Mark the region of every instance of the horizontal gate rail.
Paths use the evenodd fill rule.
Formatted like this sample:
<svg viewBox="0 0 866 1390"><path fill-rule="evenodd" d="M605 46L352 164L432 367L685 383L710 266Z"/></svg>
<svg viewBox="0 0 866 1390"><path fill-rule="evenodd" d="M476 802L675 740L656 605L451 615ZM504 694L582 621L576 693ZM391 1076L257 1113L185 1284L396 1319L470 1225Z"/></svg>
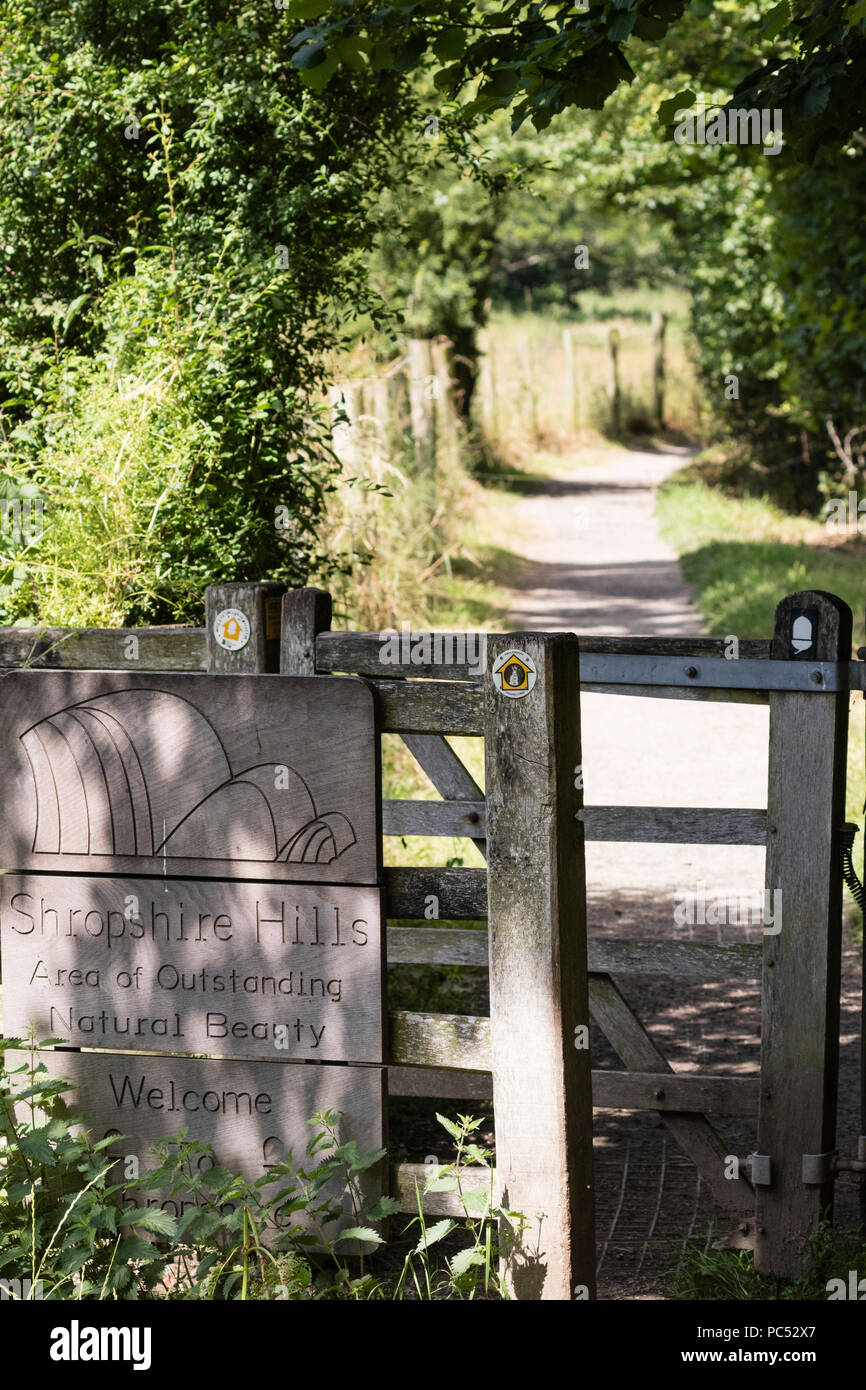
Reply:
<svg viewBox="0 0 866 1390"><path fill-rule="evenodd" d="M586 841L696 844L763 845L766 841L766 811L759 809L639 807L621 806L597 807L583 807L576 817L584 824ZM483 838L486 833L486 809L484 801L387 800L383 800L383 834L396 836L455 837Z"/></svg>
<svg viewBox="0 0 866 1390"><path fill-rule="evenodd" d="M723 944L687 941L646 940L594 937L588 942L588 968L590 973L657 975L701 981L718 980L758 980L761 974L762 948L756 944ZM461 929L387 926L387 959L390 964L463 965L484 968L488 963L488 934L485 928Z"/></svg>

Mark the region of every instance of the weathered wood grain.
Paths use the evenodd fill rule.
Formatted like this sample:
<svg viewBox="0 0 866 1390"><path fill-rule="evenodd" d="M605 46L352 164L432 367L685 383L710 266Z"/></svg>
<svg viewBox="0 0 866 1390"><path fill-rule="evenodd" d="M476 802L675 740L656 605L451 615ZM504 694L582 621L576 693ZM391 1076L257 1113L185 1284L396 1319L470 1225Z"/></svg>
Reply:
<svg viewBox="0 0 866 1390"><path fill-rule="evenodd" d="M773 692L770 704L770 720L766 888L781 895L781 931L765 936L762 997L761 1100L758 1127L758 1152L771 1157L771 1187L757 1186L756 1269L796 1277L808 1267L809 1243L823 1209L832 1204L833 1183L806 1186L802 1181L802 1154L828 1153L835 1147L841 964L841 876L839 866L839 829L845 818L845 772L849 694ZM792 649L792 625L797 611L812 610L818 623L812 647L800 651L800 658L821 661L847 660L851 652L852 614L842 601L818 590L789 595L776 607L772 659L788 659L799 654Z"/></svg>
<svg viewBox="0 0 866 1390"><path fill-rule="evenodd" d="M741 1116L757 1114L760 1083L758 1077L725 1076L705 1074L673 1074L669 1071L650 1072L594 1070L592 1075L593 1085L593 1106L599 1108L692 1112Z"/></svg>
<svg viewBox="0 0 866 1390"><path fill-rule="evenodd" d="M0 627L0 668L29 667L64 669L145 670L179 672L203 671L207 669L207 646L204 628L180 627L145 627L130 629L106 629L32 628Z"/></svg>
<svg viewBox="0 0 866 1390"><path fill-rule="evenodd" d="M760 1085L759 1076L742 1077L699 1074L676 1074L671 1071L618 1071L592 1070L592 1102L594 1108L745 1116L757 1114ZM400 1047L407 1047L415 1058L429 1057L432 1065L389 1066L389 1094L400 1095L482 1099L492 1096L493 1077L489 1071L468 1070L467 1064L477 1067L480 1060L489 1061L488 1055L479 1056L478 1048L486 1041L476 1018L447 1049L451 1069L444 1070L434 1065L442 1055L441 1034L436 1015L415 1015L404 1021Z"/></svg>
<svg viewBox="0 0 866 1390"><path fill-rule="evenodd" d="M492 1075L489 1071L450 1070L416 1066L388 1066L388 1094L398 1096L431 1097L445 1097L451 1099L481 1099L492 1103L493 1090Z"/></svg>
<svg viewBox="0 0 866 1390"><path fill-rule="evenodd" d="M1 682L0 755L4 772L5 808L0 823L0 868L59 872L142 873L335 882L377 882L381 850L378 811L378 767L374 704L366 682L352 678L294 679L275 675L191 676L22 670L8 673Z"/></svg>
<svg viewBox="0 0 866 1390"><path fill-rule="evenodd" d="M630 697L701 701L724 703L766 705L769 697L767 691L731 688L659 685L640 685L608 684L589 681L581 683L581 693L615 695Z"/></svg>
<svg viewBox="0 0 866 1390"><path fill-rule="evenodd" d="M274 601L279 602L285 592L285 585L271 583L253 584L235 583L209 587L205 590L207 658L207 668L212 673L236 674L258 672L274 672L279 671L280 625L272 619ZM235 650L227 650L216 641L216 630L217 617L226 610L236 610L244 614L250 626L249 639L245 645Z"/></svg>
<svg viewBox="0 0 866 1390"><path fill-rule="evenodd" d="M400 836L411 835L430 837L484 837L486 826L485 805L483 801L385 800L383 804L383 834Z"/></svg>
<svg viewBox="0 0 866 1390"><path fill-rule="evenodd" d="M517 1298L570 1299L579 1285L594 1297L595 1257L590 1060L588 1050L575 1046L576 1030L588 1022L585 879L582 827L575 818L583 800L574 775L581 762L578 643L571 634L520 634L487 639L488 674L485 680L485 757L488 822L490 973L494 1094L497 1123L497 1165L508 1204L529 1217L527 1230L505 1237L504 1275ZM509 647L523 650L537 669L535 686L524 698L508 698L497 689L490 672Z"/></svg>
<svg viewBox="0 0 866 1390"><path fill-rule="evenodd" d="M354 1139L362 1152L383 1147L383 1076L380 1068L235 1061L40 1050L37 1055L51 1076L68 1078L78 1087L67 1102L85 1116L93 1141L118 1133L117 1144L106 1152L118 1160L117 1176L108 1180L123 1183L122 1159L135 1155L143 1172L155 1166L150 1147L188 1129L188 1137L211 1145L219 1163L255 1182L291 1153L295 1166L301 1166L312 1131L307 1122L317 1110L329 1108L342 1112L340 1138ZM146 1197L139 1191L129 1194L129 1203L161 1207L178 1218L195 1200L187 1189L172 1196L153 1188ZM361 1175L364 1207L370 1206L382 1194L383 1166L381 1162ZM325 1229L329 1235L356 1223L347 1194L343 1201L343 1217ZM340 1182L323 1189L324 1196L340 1201ZM299 1219L299 1213L282 1213L277 1224L287 1226ZM345 1246L348 1251L359 1248L353 1241Z"/></svg>
<svg viewBox="0 0 866 1390"><path fill-rule="evenodd" d="M588 944L588 968L591 973L649 975L662 975L672 978L696 980L759 980L761 973L762 947L755 945L690 942L671 942L662 940L590 938ZM451 929L389 926L387 933L387 958L389 963L487 966L488 934L484 929Z"/></svg>
<svg viewBox="0 0 866 1390"><path fill-rule="evenodd" d="M484 920L487 915L487 875L485 869L457 868L385 868L384 874L387 896L387 915L391 918L429 918L433 916L447 920Z"/></svg>
<svg viewBox="0 0 866 1390"><path fill-rule="evenodd" d="M381 893L377 887L259 884L185 880L8 874L0 878L0 913L6 1028L22 1036L32 1021L41 1037L55 1037L75 1046L203 1053L223 1056L370 1062L382 1062Z"/></svg>
<svg viewBox="0 0 866 1390"><path fill-rule="evenodd" d="M483 801L483 792L456 753L444 737L437 735L421 735L405 734L402 740L444 799L463 801ZM477 836L475 843L480 853L486 857L486 839Z"/></svg>
<svg viewBox="0 0 866 1390"><path fill-rule="evenodd" d="M584 823L586 841L637 841L645 843L699 844L764 844L766 840L766 810L652 807L630 806L585 806L578 817Z"/></svg>
<svg viewBox="0 0 866 1390"><path fill-rule="evenodd" d="M682 980L756 980L760 978L762 947L757 945L639 939L613 939L594 937L589 940L588 956L590 972L608 974L663 975Z"/></svg>
<svg viewBox="0 0 866 1390"><path fill-rule="evenodd" d="M316 588L304 588L285 592L282 601L280 663L281 674L292 676L311 676L316 674L316 640L318 635L330 628L332 617L332 602L330 593Z"/></svg>
<svg viewBox="0 0 866 1390"><path fill-rule="evenodd" d="M391 1194L401 1202L401 1211L417 1215L419 1193L425 1215L433 1217L454 1216L464 1219L467 1214L458 1192L443 1191L424 1193L424 1186L430 1174L430 1166L422 1164L401 1163L390 1166ZM467 1193L481 1187L489 1192L493 1181L493 1202L497 1204L500 1195L495 1170L473 1165L462 1169L461 1180L462 1190ZM450 1153L444 1152L439 1156L442 1165L453 1161Z"/></svg>
<svg viewBox="0 0 866 1390"><path fill-rule="evenodd" d="M589 989L592 1014L627 1069L632 1071L671 1074L673 1070L639 1021L614 983L608 976L590 976ZM704 1115L662 1111L662 1118L686 1153L691 1157L703 1179L721 1204L738 1212L749 1213L754 1210L754 1193L744 1177L725 1179L727 1149Z"/></svg>
<svg viewBox="0 0 866 1390"><path fill-rule="evenodd" d="M320 633L316 643L316 665L319 672L344 672L370 676L413 677L428 675L445 680L481 680L481 673L476 657L480 640L490 635L442 632L407 634L396 661L392 655L393 647L386 646L390 634L383 632L341 632ZM722 638L610 637L593 634L579 637L580 651L589 654L722 657L726 644ZM768 657L770 644L768 640L740 641L740 657ZM424 662L421 658L426 646L434 659ZM465 654L462 660L453 658L459 653ZM387 655L387 664L382 659L383 650Z"/></svg>
<svg viewBox="0 0 866 1390"><path fill-rule="evenodd" d="M387 934L387 959L389 964L457 964L488 968L488 932L483 929L469 930L413 927L409 928L389 927Z"/></svg>
<svg viewBox="0 0 866 1390"><path fill-rule="evenodd" d="M490 1018L477 1016L391 1011L389 1015L390 1064L400 1066L423 1066L471 1070L488 1069L490 1065Z"/></svg>
<svg viewBox="0 0 866 1390"><path fill-rule="evenodd" d="M483 729L482 694L480 688L440 680L412 681L387 680L371 683L381 714L381 732L408 733L435 733L459 735L479 735Z"/></svg>

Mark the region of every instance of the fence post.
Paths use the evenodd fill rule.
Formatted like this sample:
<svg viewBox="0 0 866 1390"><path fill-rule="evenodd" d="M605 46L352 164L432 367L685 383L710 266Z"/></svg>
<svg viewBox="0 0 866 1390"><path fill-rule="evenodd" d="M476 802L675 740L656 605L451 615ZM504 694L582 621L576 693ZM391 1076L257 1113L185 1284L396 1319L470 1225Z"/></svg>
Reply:
<svg viewBox="0 0 866 1390"><path fill-rule="evenodd" d="M432 392L438 390L438 382L433 370L431 343L422 339L410 339L408 343L408 373L411 422L414 441L416 462L425 467L432 467L435 462L436 445L434 399Z"/></svg>
<svg viewBox="0 0 866 1390"><path fill-rule="evenodd" d="M443 458L452 463L457 457L457 414L454 391L454 380L452 372L453 344L446 339L434 340L431 346L432 362L437 385L436 392L435 411L436 423L435 428L437 440L440 445Z"/></svg>
<svg viewBox="0 0 866 1390"><path fill-rule="evenodd" d="M615 328L611 328L609 332L608 344L609 348L609 375L608 390L611 412L611 427L615 433L619 432L621 424L621 392L618 357L619 351L619 331Z"/></svg>
<svg viewBox="0 0 866 1390"><path fill-rule="evenodd" d="M278 583L233 583L207 587L205 592L206 632L208 671L212 673L246 673L275 672L279 670L280 620L281 602L286 586ZM218 625L232 645L226 648L217 641L216 622L222 614L228 614Z"/></svg>
<svg viewBox="0 0 866 1390"><path fill-rule="evenodd" d="M667 323L667 316L655 310L652 315L651 321L653 336L653 385L654 417L656 425L660 429L664 427L665 377L665 339Z"/></svg>
<svg viewBox="0 0 866 1390"><path fill-rule="evenodd" d="M498 441L500 433L498 411L496 369L493 344L489 331L484 329L483 334L479 335L479 345L483 358L481 377L484 389L485 403L482 415L482 423L486 423L486 427L491 441Z"/></svg>
<svg viewBox="0 0 866 1390"><path fill-rule="evenodd" d="M506 1206L524 1213L530 1224L521 1234L504 1233L504 1275L513 1296L523 1299L566 1299L595 1296L595 1267L592 1117L583 828L576 816L583 802L578 771L581 760L578 639L572 633L488 635L484 706L487 813L491 1023L497 1179ZM497 690L492 673L498 659L517 647L536 669L535 686L520 699Z"/></svg>
<svg viewBox="0 0 866 1390"><path fill-rule="evenodd" d="M565 360L566 394L569 414L567 424L574 432L579 433L582 426L582 395L578 361L571 328L564 328L563 333L563 344Z"/></svg>
<svg viewBox="0 0 866 1390"><path fill-rule="evenodd" d="M539 437L538 399L536 394L532 359L532 349L529 335L521 335L518 341L519 345L519 352L525 391L528 400L533 441L537 442Z"/></svg>
<svg viewBox="0 0 866 1390"><path fill-rule="evenodd" d="M758 1125L758 1153L770 1158L770 1185L756 1184L756 1270L786 1276L799 1276L808 1267L809 1237L834 1198L832 1181L807 1186L802 1179L802 1155L829 1154L835 1146L839 1043L842 889L839 828L844 822L846 754L849 695L846 687L834 693L770 692L769 777L767 823L766 890L775 896L772 926L765 920L762 983L761 1083ZM851 656L852 618L850 609L837 597L817 590L788 595L776 608L771 658L847 663Z"/></svg>
<svg viewBox="0 0 866 1390"><path fill-rule="evenodd" d="M332 618L332 600L329 592L310 587L286 591L282 600L282 635L280 651L280 674L295 676L311 676L316 674L315 641L318 633L330 630Z"/></svg>

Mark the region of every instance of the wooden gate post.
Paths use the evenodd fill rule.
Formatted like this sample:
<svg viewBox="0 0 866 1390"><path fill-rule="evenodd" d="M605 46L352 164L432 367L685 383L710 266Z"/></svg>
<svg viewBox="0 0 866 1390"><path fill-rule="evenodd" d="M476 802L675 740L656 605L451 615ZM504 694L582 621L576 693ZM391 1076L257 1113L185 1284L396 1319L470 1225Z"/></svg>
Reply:
<svg viewBox="0 0 866 1390"><path fill-rule="evenodd" d="M766 891L777 894L773 926L765 922L762 1003L761 1083L758 1128L758 1154L770 1159L770 1185L756 1182L756 1270L797 1277L809 1266L808 1239L834 1198L832 1180L808 1185L803 1182L803 1156L829 1154L835 1147L839 1042L842 894L839 827L844 823L846 754L849 696L845 680L835 693L771 692L766 872ZM852 613L840 599L820 591L806 591L783 598L776 610L771 658L846 663L851 657Z"/></svg>
<svg viewBox="0 0 866 1390"><path fill-rule="evenodd" d="M572 634L523 634L488 636L484 712L487 812L491 1022L497 1176L505 1207L523 1212L530 1224L520 1235L504 1234L504 1275L514 1298L529 1299L595 1297L595 1264L592 1118L583 825L575 818L582 805L578 638ZM516 649L536 672L534 686L523 696L502 693L493 674L507 652ZM520 678L519 665L505 688Z"/></svg>
<svg viewBox="0 0 866 1390"><path fill-rule="evenodd" d="M282 674L294 676L312 676L316 674L315 640L319 633L330 630L332 618L332 599L329 592L311 587L286 591L282 601L282 636L280 656L280 670Z"/></svg>
<svg viewBox="0 0 866 1390"><path fill-rule="evenodd" d="M205 594L205 614L208 670L213 673L248 673L275 672L279 670L281 603L286 586L278 583L233 583L207 587ZM217 636L217 619L227 615L219 625L222 640L229 643L223 646Z"/></svg>

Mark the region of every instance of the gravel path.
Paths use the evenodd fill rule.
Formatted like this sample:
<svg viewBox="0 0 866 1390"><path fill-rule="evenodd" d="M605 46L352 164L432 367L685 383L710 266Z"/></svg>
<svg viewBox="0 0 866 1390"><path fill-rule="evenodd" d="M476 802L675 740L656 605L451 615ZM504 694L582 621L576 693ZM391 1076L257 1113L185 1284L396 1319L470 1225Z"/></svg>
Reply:
<svg viewBox="0 0 866 1390"><path fill-rule="evenodd" d="M662 541L654 515L654 488L687 460L688 451L651 452L616 449L599 462L551 480L515 505L511 545L526 559L508 618L514 629L605 634L690 636L705 632L673 550ZM757 808L766 806L768 710L764 707L587 694L581 700L585 797L586 803ZM735 1223L711 1201L693 1166L654 1113L596 1111L597 1209L600 1296L608 1298L664 1298L669 1281L665 1274L687 1240L704 1248L719 1230L730 1231ZM764 851L759 847L633 845L597 843L587 845L589 929L595 935L729 941L760 940L760 926L678 926L673 915L677 897L703 883L707 892L731 890L744 894L763 889ZM696 985L654 977L630 976L617 981L677 1071L751 1072L758 1064L760 1019L756 986L726 982ZM840 1145L853 1154L856 1130L857 953L847 941L843 1009L843 1069L840 1091ZM753 1121L718 1121L717 1126L734 1154L745 1155L754 1147ZM837 1183L838 1224L857 1224L853 1183ZM594 1066L620 1065L605 1039L593 1029Z"/></svg>

